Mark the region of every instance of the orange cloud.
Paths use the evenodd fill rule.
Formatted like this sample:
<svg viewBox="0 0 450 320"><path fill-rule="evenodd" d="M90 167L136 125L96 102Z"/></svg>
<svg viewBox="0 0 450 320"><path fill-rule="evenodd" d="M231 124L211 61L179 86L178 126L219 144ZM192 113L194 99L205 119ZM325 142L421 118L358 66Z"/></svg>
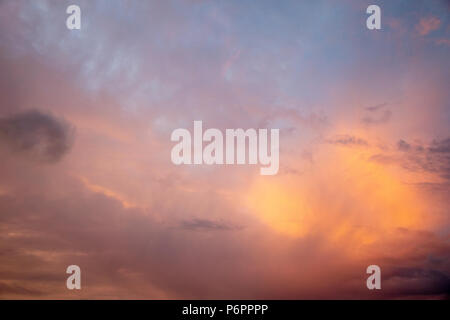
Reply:
<svg viewBox="0 0 450 320"><path fill-rule="evenodd" d="M263 222L282 235L297 238L321 234L327 241L343 247L345 251L352 252L360 247L382 240L386 233L398 228L417 229L427 228L423 218L426 204L413 188L402 181L401 175L385 166L368 160L368 152L347 147L327 146L316 157L316 164L310 171L298 176L279 176L272 179L258 179L247 194L245 201L249 209Z"/></svg>
<svg viewBox="0 0 450 320"><path fill-rule="evenodd" d="M108 188L98 185L91 183L88 179L84 177L80 177L81 182L82 181L86 188L95 193L100 193L110 198L112 198L118 201L122 204L124 208L133 208L138 207L138 205L128 200L122 195Z"/></svg>

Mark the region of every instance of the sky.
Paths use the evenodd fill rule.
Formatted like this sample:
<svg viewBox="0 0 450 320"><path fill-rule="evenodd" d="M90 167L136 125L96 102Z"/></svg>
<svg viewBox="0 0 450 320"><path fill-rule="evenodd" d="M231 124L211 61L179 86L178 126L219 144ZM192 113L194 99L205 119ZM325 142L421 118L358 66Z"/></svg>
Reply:
<svg viewBox="0 0 450 320"><path fill-rule="evenodd" d="M187 0L183 1L91 0L0 0L0 299L448 299L450 290L450 103L450 4L446 1L349 1ZM277 175L261 176L256 165L174 165L171 161L171 132L178 128L192 129L194 120L202 120L204 128L280 128L280 167ZM81 7L81 30L66 29L66 8L73 3ZM82 290L66 289L66 269L70 265L80 265ZM366 269L370 265L381 266L381 290L366 289ZM381 7L381 30L368 30L366 8L373 3Z"/></svg>

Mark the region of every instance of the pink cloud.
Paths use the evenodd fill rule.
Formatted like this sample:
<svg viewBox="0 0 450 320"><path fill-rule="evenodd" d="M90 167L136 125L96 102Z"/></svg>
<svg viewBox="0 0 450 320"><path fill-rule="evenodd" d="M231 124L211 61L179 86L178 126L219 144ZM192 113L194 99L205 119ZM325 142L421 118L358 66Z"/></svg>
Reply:
<svg viewBox="0 0 450 320"><path fill-rule="evenodd" d="M438 45L450 46L450 39L449 39L442 38L437 40L434 42Z"/></svg>
<svg viewBox="0 0 450 320"><path fill-rule="evenodd" d="M431 32L438 29L440 26L441 22L438 18L434 17L428 17L424 18L421 18L419 22L416 26L416 29L419 35L424 36L428 35Z"/></svg>

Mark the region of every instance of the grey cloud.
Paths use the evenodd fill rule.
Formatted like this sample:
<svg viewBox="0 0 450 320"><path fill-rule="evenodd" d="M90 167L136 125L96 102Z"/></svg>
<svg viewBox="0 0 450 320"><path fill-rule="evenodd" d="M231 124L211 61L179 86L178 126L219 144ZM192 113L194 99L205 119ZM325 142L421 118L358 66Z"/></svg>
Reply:
<svg viewBox="0 0 450 320"><path fill-rule="evenodd" d="M387 286L391 292L395 292L396 294L405 296L416 295L435 295L450 294L450 278L444 273L438 270L417 268L396 268L384 278L388 281Z"/></svg>
<svg viewBox="0 0 450 320"><path fill-rule="evenodd" d="M430 144L410 143L404 140L399 140L397 143L397 150L402 152L399 154L378 154L371 156L371 160L375 162L397 164L410 171L422 171L438 175L446 180L450 180L450 138L442 140L434 140Z"/></svg>
<svg viewBox="0 0 450 320"><path fill-rule="evenodd" d="M368 146L368 142L366 140L352 136L348 135L342 135L344 136L339 136L332 139L325 140L328 142L326 143L341 145L353 145L364 146Z"/></svg>
<svg viewBox="0 0 450 320"><path fill-rule="evenodd" d="M362 119L362 122L366 124L380 124L387 123L390 119L392 115L392 112L389 110L385 110L381 116L377 117L367 116Z"/></svg>
<svg viewBox="0 0 450 320"><path fill-rule="evenodd" d="M398 149L402 151L409 151L411 147L412 146L403 140L399 140L397 144Z"/></svg>
<svg viewBox="0 0 450 320"><path fill-rule="evenodd" d="M448 258L444 256L435 256L431 254L430 254L427 259L428 262L433 265L442 265Z"/></svg>
<svg viewBox="0 0 450 320"><path fill-rule="evenodd" d="M32 110L13 115L8 117L0 118L0 143L6 145L14 152L22 154L32 158L35 160L45 162L55 162L59 160L70 150L73 140L73 135L74 131L73 127L63 120L37 110Z"/></svg>
<svg viewBox="0 0 450 320"><path fill-rule="evenodd" d="M411 147L406 154L403 166L408 169L415 170L421 170L437 174L445 179L450 180L450 154L450 138L442 140L434 140L429 146L418 145L413 148Z"/></svg>
<svg viewBox="0 0 450 320"><path fill-rule="evenodd" d="M442 141L434 140L428 150L433 153L450 153L450 138L448 138Z"/></svg>
<svg viewBox="0 0 450 320"><path fill-rule="evenodd" d="M190 220L185 220L181 222L181 226L183 229L192 230L230 230L237 229L237 227L228 224L220 221L216 221L205 219L199 219L195 218Z"/></svg>
<svg viewBox="0 0 450 320"><path fill-rule="evenodd" d="M372 106L366 107L365 108L367 111L374 112L388 105L387 104L386 102L384 103Z"/></svg>

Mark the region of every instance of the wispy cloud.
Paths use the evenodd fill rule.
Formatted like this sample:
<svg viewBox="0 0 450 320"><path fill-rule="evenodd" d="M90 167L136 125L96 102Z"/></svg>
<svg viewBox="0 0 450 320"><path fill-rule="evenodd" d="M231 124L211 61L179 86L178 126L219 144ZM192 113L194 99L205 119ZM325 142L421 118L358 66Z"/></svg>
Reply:
<svg viewBox="0 0 450 320"><path fill-rule="evenodd" d="M428 35L430 33L435 30L436 30L440 27L441 23L440 19L436 17L431 16L429 17L421 18L417 25L416 24L416 29L419 35L424 36Z"/></svg>

